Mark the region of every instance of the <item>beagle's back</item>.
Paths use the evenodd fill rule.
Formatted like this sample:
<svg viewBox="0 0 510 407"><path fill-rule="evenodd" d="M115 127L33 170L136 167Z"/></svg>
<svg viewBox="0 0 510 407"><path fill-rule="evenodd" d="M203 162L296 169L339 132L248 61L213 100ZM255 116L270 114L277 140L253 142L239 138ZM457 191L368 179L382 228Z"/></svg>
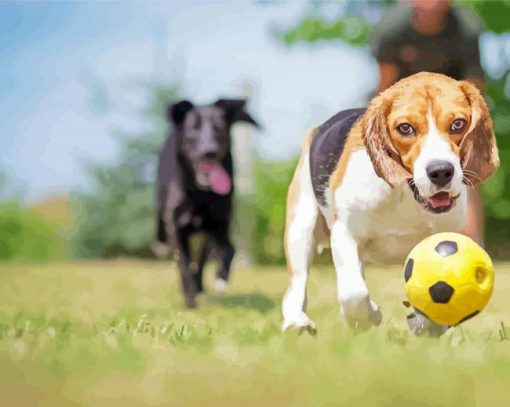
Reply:
<svg viewBox="0 0 510 407"><path fill-rule="evenodd" d="M329 183L330 177L337 165L343 152L347 137L352 127L358 118L362 116L367 108L358 108L356 109L350 109L339 112L317 128L312 142L310 148L310 167L313 190L316 198L321 206L327 206L325 194Z"/></svg>

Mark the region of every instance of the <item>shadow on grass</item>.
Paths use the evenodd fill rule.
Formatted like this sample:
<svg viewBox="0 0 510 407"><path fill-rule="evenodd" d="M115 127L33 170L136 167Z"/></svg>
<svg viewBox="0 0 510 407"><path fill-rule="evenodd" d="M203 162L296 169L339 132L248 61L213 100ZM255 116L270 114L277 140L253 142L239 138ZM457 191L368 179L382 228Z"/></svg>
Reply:
<svg viewBox="0 0 510 407"><path fill-rule="evenodd" d="M208 295L208 299L226 308L242 308L256 310L261 313L265 313L271 310L275 307L275 301L260 293L256 292L254 293L230 295L213 295L215 294Z"/></svg>

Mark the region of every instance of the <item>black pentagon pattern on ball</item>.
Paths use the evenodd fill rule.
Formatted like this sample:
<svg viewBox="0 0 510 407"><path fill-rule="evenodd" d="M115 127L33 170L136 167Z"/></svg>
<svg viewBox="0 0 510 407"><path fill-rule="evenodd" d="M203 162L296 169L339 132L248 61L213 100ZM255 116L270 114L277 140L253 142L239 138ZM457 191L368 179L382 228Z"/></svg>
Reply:
<svg viewBox="0 0 510 407"><path fill-rule="evenodd" d="M452 296L455 289L447 283L443 281L438 281L429 288L429 292L432 299L435 303L440 303L444 304L448 303Z"/></svg>
<svg viewBox="0 0 510 407"><path fill-rule="evenodd" d="M445 257L449 256L457 252L458 251L458 247L456 242L452 241L441 241L435 248L436 252L442 256Z"/></svg>
<svg viewBox="0 0 510 407"><path fill-rule="evenodd" d="M409 259L405 267L404 275L405 281L406 283L411 277L414 264L414 260L412 258L410 259Z"/></svg>

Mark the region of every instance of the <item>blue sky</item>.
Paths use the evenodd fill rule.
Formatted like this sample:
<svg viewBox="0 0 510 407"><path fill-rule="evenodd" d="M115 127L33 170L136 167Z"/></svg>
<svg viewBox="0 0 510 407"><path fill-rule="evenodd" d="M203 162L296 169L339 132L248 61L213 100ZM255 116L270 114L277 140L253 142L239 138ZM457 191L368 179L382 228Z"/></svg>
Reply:
<svg viewBox="0 0 510 407"><path fill-rule="evenodd" d="M169 2L60 2L0 3L0 168L5 168L26 189L29 200L82 187L86 182L80 162L109 160L116 154L116 144L110 133L117 128L132 129L138 127L132 112L144 102L132 92L133 81L150 78L180 82L184 96L198 103L213 101L220 96L239 96L242 83L250 82L254 89L249 108L264 125L264 131L256 137L257 148L265 157L286 158L298 153L303 130L324 120L340 109L360 105L377 82L376 65L364 49L355 49L337 42L311 47L304 45L286 48L271 37L269 27L290 25L304 14L305 2L285 2L275 5L264 5L243 1L174 1ZM109 87L116 108L107 115L99 115L92 110L86 84L98 79Z"/></svg>
<svg viewBox="0 0 510 407"><path fill-rule="evenodd" d="M272 24L289 25L304 13L305 3L292 2L271 6L240 1L222 2L178 2L0 3L0 118L3 125L0 140L0 166L8 169L18 182L24 185L30 199L79 187L86 183L80 160L109 160L116 154L116 144L110 134L114 128L130 128L138 126L130 119L132 111L139 101L129 91L129 81L150 77L180 81L185 96L199 103L215 100L219 96L237 96L244 82L253 83L254 93L249 107L264 124L264 132L257 136L257 145L263 155L273 158L287 158L298 151L302 132L308 126L325 119L337 110L361 102L360 96L377 81L370 59L361 51L339 44L311 48L303 46L286 49L269 35ZM98 78L112 89L117 109L105 117L92 112L86 86L87 78Z"/></svg>

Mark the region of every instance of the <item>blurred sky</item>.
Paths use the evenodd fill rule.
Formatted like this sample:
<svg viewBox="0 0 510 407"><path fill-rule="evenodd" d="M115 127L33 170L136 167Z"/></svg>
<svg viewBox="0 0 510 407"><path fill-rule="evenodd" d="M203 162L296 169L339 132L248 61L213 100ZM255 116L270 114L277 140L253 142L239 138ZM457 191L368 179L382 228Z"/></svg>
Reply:
<svg viewBox="0 0 510 407"><path fill-rule="evenodd" d="M79 187L85 183L80 160L107 160L114 156L116 143L110 134L114 128L131 129L137 125L131 118L133 82L153 76L180 82L184 95L199 103L212 101L219 96L239 96L243 82L251 82L254 87L250 108L264 125L264 131L257 135L257 143L262 154L272 158L288 157L298 151L302 132L306 127L324 119L336 110L361 102L361 97L375 82L373 66L363 52L337 43L314 48L303 46L287 49L272 38L270 28L272 24L289 25L302 15L306 5L302 2L287 2L276 5L263 5L249 2L187 1L186 2L30 3L0 3L0 118L2 125L0 140L0 164L25 186L30 199ZM115 103L121 106L106 116L92 110L88 85L99 80L113 90Z"/></svg>
<svg viewBox="0 0 510 407"><path fill-rule="evenodd" d="M132 113L142 102L133 91L136 82L151 77L180 83L183 96L199 103L211 102L220 96L239 96L243 82L252 83L254 89L250 109L263 124L264 130L256 135L258 149L267 158L286 158L298 152L303 131L309 126L319 123L340 109L361 105L377 81L376 66L365 50L352 48L337 42L311 47L304 45L287 48L275 41L270 32L271 25L289 26L304 14L306 2L288 2L271 5L241 1L187 1L177 2L26 2L0 3L0 168L5 168L26 188L28 200L81 187L86 184L80 161L113 159L117 145L111 134L116 127L131 130L139 126ZM101 115L94 106L89 89L97 84L107 85L115 108Z"/></svg>

